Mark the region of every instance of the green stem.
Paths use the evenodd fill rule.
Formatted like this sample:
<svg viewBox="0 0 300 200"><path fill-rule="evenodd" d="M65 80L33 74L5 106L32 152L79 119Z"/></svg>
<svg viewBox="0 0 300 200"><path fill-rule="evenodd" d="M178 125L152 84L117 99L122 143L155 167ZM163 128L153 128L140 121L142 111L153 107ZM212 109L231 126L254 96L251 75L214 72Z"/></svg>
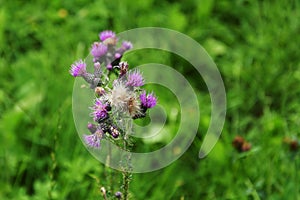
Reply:
<svg viewBox="0 0 300 200"><path fill-rule="evenodd" d="M123 181L122 187L123 193L123 198L124 200L128 200L129 198L129 186L131 179L132 174L131 171L131 152L130 154L131 145L129 139L129 135L132 131L132 119L126 119L125 122L125 131L123 147L125 151L128 151L128 155L127 153L123 161L123 171L122 169Z"/></svg>

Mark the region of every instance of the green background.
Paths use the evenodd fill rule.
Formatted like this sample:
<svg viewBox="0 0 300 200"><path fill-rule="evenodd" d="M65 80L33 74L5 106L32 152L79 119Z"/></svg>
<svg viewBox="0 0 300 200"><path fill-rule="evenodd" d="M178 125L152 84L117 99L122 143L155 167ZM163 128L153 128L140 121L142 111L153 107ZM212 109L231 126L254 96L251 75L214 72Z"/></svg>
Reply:
<svg viewBox="0 0 300 200"><path fill-rule="evenodd" d="M72 89L74 80L69 74L70 65L76 60L87 56L92 42L98 40L98 33L103 30L110 29L118 33L132 28L152 26L168 28L179 31L193 38L205 48L217 65L223 77L227 95L227 116L221 138L209 156L202 160L198 160L198 151L210 121L210 99L205 83L186 61L170 53L151 50L142 50L128 55L131 66L152 62L167 64L179 71L189 80L197 92L201 110L201 117L198 134L188 151L178 160L169 166L156 172L133 175L130 190L132 199L288 199L300 199L299 150L291 151L288 144L284 142L285 138L296 140L300 133L300 48L300 2L296 0L292 1L260 1L256 0L216 1L203 0L171 1L146 0L140 1L78 0L72 1L44 0L34 1L0 0L0 182L0 199L101 199L100 186L110 188L115 192L120 187L118 172L110 170L92 157L82 144L75 129L72 113ZM162 89L153 87L161 104L165 105L168 116L166 136L154 141L139 141L137 148L141 150L156 148L166 144L177 128L178 122L178 106L172 95ZM240 153L233 148L231 142L236 135L242 135L252 146L250 151ZM115 183L111 184L106 181L104 174L110 171L116 174Z"/></svg>

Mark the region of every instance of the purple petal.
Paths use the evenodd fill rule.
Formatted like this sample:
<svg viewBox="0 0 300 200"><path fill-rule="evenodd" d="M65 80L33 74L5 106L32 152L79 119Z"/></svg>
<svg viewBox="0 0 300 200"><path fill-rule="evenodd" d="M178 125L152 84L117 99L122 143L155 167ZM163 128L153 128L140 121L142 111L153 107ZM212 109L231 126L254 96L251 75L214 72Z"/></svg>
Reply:
<svg viewBox="0 0 300 200"><path fill-rule="evenodd" d="M127 81L126 85L128 86L139 87L144 85L144 81L143 77L140 73L139 71L134 71L130 73L129 73L127 77Z"/></svg>
<svg viewBox="0 0 300 200"><path fill-rule="evenodd" d="M109 30L104 30L106 31L101 32L99 35L100 40L103 41L109 38L115 37L115 33L113 31Z"/></svg>
<svg viewBox="0 0 300 200"><path fill-rule="evenodd" d="M86 63L84 61L80 60L78 61L77 61L71 65L70 74L75 77L80 76L81 76L86 73Z"/></svg>

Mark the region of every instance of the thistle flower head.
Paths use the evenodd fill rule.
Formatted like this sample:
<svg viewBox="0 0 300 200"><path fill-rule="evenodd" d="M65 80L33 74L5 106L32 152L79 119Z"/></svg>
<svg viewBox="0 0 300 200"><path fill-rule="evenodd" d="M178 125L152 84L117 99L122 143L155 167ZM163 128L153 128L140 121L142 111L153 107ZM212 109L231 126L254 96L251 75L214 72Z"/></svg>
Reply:
<svg viewBox="0 0 300 200"><path fill-rule="evenodd" d="M144 80L141 74L138 70L134 70L136 71L130 72L127 76L127 81L126 85L128 86L139 87L144 85Z"/></svg>
<svg viewBox="0 0 300 200"><path fill-rule="evenodd" d="M70 74L75 77L84 75L86 72L86 63L84 61L80 60L78 61L77 61L71 65Z"/></svg>
<svg viewBox="0 0 300 200"><path fill-rule="evenodd" d="M95 124L89 123L88 123L87 127L91 133L95 133L97 129L97 126Z"/></svg>
<svg viewBox="0 0 300 200"><path fill-rule="evenodd" d="M125 84L121 81L115 81L113 85L113 88L109 94L107 94L107 98L111 104L112 107L116 108L116 110L121 111L128 111L128 103L131 98L136 96L135 95L134 92L128 89Z"/></svg>
<svg viewBox="0 0 300 200"><path fill-rule="evenodd" d="M101 129L97 129L97 130L94 134L88 135L84 135L83 137L85 138L83 138L85 143L90 147L95 148L100 148L100 142L103 136L103 133Z"/></svg>
<svg viewBox="0 0 300 200"><path fill-rule="evenodd" d="M92 108L93 111L92 114L94 121L98 122L100 120L106 119L108 116L108 112L107 108L108 106L105 102L104 104L100 98L97 98L95 101L94 106Z"/></svg>
<svg viewBox="0 0 300 200"><path fill-rule="evenodd" d="M132 43L128 41L124 41L123 43L122 41L122 47L124 50L128 50L132 48L133 47Z"/></svg>
<svg viewBox="0 0 300 200"><path fill-rule="evenodd" d="M141 105L146 108L151 108L155 106L157 102L157 98L152 94L154 93L151 93L147 95L146 96L146 92L144 90L140 95Z"/></svg>
<svg viewBox="0 0 300 200"><path fill-rule="evenodd" d="M100 77L102 73L101 64L99 62L95 62L94 65L94 73L95 77Z"/></svg>
<svg viewBox="0 0 300 200"><path fill-rule="evenodd" d="M106 67L108 70L112 70L113 68L113 67L110 63L109 64L108 63Z"/></svg>
<svg viewBox="0 0 300 200"><path fill-rule="evenodd" d="M121 58L122 55L119 53L115 53L115 59Z"/></svg>
<svg viewBox="0 0 300 200"><path fill-rule="evenodd" d="M94 57L95 58L99 58L103 56L107 53L108 48L104 43L100 42L94 42L92 46L91 53Z"/></svg>
<svg viewBox="0 0 300 200"><path fill-rule="evenodd" d="M100 40L103 41L109 38L114 38L116 36L114 32L110 30L104 30L106 31L102 31L99 35Z"/></svg>

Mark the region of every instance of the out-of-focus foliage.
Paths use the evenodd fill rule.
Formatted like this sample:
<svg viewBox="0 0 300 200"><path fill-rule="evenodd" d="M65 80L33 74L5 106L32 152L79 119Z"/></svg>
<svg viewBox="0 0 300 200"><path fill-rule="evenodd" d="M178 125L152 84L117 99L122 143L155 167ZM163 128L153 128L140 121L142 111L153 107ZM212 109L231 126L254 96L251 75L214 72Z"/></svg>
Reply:
<svg viewBox="0 0 300 200"><path fill-rule="evenodd" d="M68 73L70 64L76 59L87 57L91 42L98 40L98 32L109 29L119 32L138 27L157 26L177 30L191 37L203 45L218 66L225 84L227 96L227 118L221 138L209 156L203 160L198 160L198 151L210 120L210 98L204 82L189 63L177 56L169 53L152 50L142 50L126 55L132 66L152 62L167 64L179 70L197 90L201 111L201 119L197 137L187 152L173 164L161 170L145 174L135 174L130 188L132 199L296 199L300 198L299 150L292 152L283 141L285 137L294 138L300 137L300 46L300 6L298 1L260 1L256 0L218 1L209 0L165 1L152 0L134 1L129 0L119 1L100 0L94 1L81 0L69 1L23 1L0 1L0 194L0 199L101 199L98 186L108 184L101 175L107 168L92 157L84 147L76 133L72 113L72 93L73 79ZM156 91L160 102L170 114L166 127L171 135L177 128L177 120L178 106L173 95L157 87ZM241 135L252 144L252 150L240 154L232 147L231 142L236 135ZM139 146L147 146L140 149L154 148L165 144L170 138L162 137L156 141L145 143L139 140ZM112 185L116 191L119 185Z"/></svg>

